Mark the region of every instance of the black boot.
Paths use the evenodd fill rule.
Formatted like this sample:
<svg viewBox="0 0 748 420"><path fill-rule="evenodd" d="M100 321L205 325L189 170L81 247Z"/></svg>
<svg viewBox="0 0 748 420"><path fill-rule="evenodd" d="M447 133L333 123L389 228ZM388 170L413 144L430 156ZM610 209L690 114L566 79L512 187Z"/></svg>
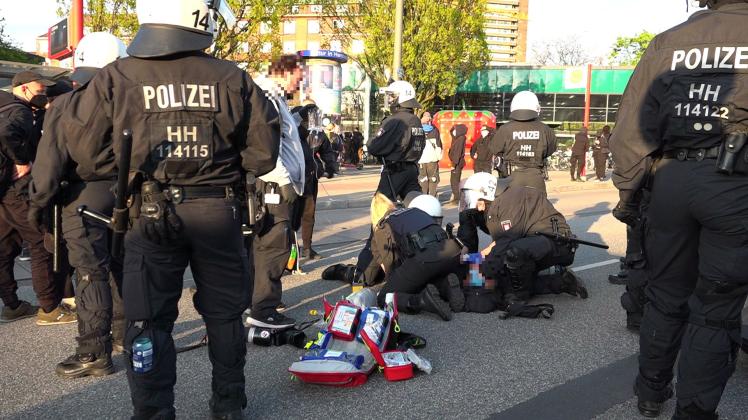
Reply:
<svg viewBox="0 0 748 420"><path fill-rule="evenodd" d="M452 319L453 314L448 303L441 299L438 289L432 284L428 284L420 294L413 296L418 311L427 311L439 315L444 321L448 321Z"/></svg>
<svg viewBox="0 0 748 420"><path fill-rule="evenodd" d="M445 298L449 303L450 309L455 313L464 311L465 303L465 295L461 287L459 278L456 274L451 273L446 277L441 279L438 284L438 288L441 297Z"/></svg>
<svg viewBox="0 0 748 420"><path fill-rule="evenodd" d="M628 269L626 268L622 268L617 275L609 275L609 281L611 284L620 285L625 285L627 281L628 273Z"/></svg>
<svg viewBox="0 0 748 420"><path fill-rule="evenodd" d="M62 362L58 363L56 369L57 375L64 378L78 378L88 376L103 376L111 374L115 371L110 355L105 353L101 354L85 353L87 354L76 354L69 357Z"/></svg>
<svg viewBox="0 0 748 420"><path fill-rule="evenodd" d="M662 401L649 401L638 398L637 406L638 410L644 417L653 418L658 417L661 413L664 402L671 398L673 396L673 392L672 385L668 385L663 391L663 397ZM634 394L638 397L638 391L636 385L634 387Z"/></svg>
<svg viewBox="0 0 748 420"><path fill-rule="evenodd" d="M718 420L719 416L717 412L705 412L698 408L693 405L683 408L677 406L674 414L671 420Z"/></svg>
<svg viewBox="0 0 748 420"><path fill-rule="evenodd" d="M353 275L356 267L354 265L342 264L336 264L326 268L322 274L322 279L327 280L332 280L343 281L348 283L352 283L353 279Z"/></svg>
<svg viewBox="0 0 748 420"><path fill-rule="evenodd" d="M573 296L578 296L584 299L588 299L588 292L581 279L570 269L566 268L562 274L561 277L562 282L561 287L561 292L569 294Z"/></svg>
<svg viewBox="0 0 748 420"><path fill-rule="evenodd" d="M236 409L236 410L226 413L219 414L211 413L210 420L241 420L245 418L242 409Z"/></svg>

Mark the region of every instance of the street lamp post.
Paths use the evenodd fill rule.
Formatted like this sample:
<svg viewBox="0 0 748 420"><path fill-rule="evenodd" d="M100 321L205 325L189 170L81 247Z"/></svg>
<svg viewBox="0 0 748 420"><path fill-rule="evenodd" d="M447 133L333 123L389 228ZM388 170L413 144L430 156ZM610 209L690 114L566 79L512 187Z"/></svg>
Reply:
<svg viewBox="0 0 748 420"><path fill-rule="evenodd" d="M392 77L395 80L400 80L401 76L400 75L402 51L403 20L403 0L396 0L395 31L394 51Z"/></svg>

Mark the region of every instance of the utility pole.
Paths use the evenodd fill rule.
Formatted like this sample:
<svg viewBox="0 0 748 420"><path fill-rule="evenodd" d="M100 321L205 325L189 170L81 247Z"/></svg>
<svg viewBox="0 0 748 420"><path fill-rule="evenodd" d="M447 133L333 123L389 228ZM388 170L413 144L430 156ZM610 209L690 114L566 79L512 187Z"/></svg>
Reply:
<svg viewBox="0 0 748 420"><path fill-rule="evenodd" d="M403 20L403 9L404 7L403 0L396 0L395 30L394 52L392 74L392 78L397 81L401 79L400 75L402 51Z"/></svg>

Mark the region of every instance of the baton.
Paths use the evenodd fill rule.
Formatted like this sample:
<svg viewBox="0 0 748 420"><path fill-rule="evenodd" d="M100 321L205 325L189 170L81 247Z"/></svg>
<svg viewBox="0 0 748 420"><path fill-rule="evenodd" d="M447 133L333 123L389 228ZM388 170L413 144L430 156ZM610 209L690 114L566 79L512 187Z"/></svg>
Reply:
<svg viewBox="0 0 748 420"><path fill-rule="evenodd" d="M585 245L597 248L604 249L609 249L608 245L596 243L575 238L571 238L557 234L552 234L541 232L535 232L535 235L543 236L547 238L559 241L566 242L573 244Z"/></svg>
<svg viewBox="0 0 748 420"><path fill-rule="evenodd" d="M128 221L129 211L127 207L128 189L129 173L131 160L132 146L132 132L129 128L122 131L122 141L120 151L120 158L118 166L117 193L115 199L115 206L113 210L113 216L111 220L111 226L113 231L111 252L113 257L118 258L122 255L124 238L128 227Z"/></svg>
<svg viewBox="0 0 748 420"><path fill-rule="evenodd" d="M62 265L62 255L61 250L63 237L62 230L62 207L60 203L60 192L54 205L52 211L52 225L53 247L52 254L53 252L53 273L59 273ZM64 190L68 185L68 181L61 181L60 186L61 190Z"/></svg>

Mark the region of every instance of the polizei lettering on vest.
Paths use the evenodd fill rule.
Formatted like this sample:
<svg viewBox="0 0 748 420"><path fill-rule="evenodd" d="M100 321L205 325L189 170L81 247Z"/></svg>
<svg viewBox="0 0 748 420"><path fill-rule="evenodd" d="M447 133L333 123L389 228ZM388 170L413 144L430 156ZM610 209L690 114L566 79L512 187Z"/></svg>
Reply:
<svg viewBox="0 0 748 420"><path fill-rule="evenodd" d="M516 131L512 133L513 140L539 140L540 138L540 132L538 131Z"/></svg>
<svg viewBox="0 0 748 420"><path fill-rule="evenodd" d="M144 102L144 108L146 112L155 112L181 110L218 111L215 85L168 83L169 84L149 85L143 85L142 87Z"/></svg>
<svg viewBox="0 0 748 420"><path fill-rule="evenodd" d="M679 68L685 68L689 70L732 69L748 69L748 47L723 46L713 47L696 48L688 50L674 50L671 65L671 72Z"/></svg>

